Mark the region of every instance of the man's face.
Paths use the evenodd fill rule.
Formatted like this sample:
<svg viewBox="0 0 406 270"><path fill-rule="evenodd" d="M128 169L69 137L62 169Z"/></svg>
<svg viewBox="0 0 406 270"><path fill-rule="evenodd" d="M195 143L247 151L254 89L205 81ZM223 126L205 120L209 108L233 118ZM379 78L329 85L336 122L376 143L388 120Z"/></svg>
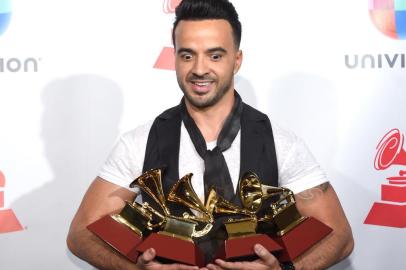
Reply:
<svg viewBox="0 0 406 270"><path fill-rule="evenodd" d="M206 108L214 105L234 88L234 75L238 70L241 64L242 58L242 52L235 48L231 25L225 20L214 20L184 21L180 21L175 30L175 37L176 59L175 64L178 84L184 93L187 101L194 106L198 108Z"/></svg>

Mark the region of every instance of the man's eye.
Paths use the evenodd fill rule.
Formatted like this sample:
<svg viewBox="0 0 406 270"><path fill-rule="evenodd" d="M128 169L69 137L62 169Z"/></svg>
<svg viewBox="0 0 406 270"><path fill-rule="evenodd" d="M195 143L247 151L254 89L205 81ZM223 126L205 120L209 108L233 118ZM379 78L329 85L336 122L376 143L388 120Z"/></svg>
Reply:
<svg viewBox="0 0 406 270"><path fill-rule="evenodd" d="M219 61L222 57L221 55L217 54L213 54L212 56L211 54L211 59L215 61Z"/></svg>
<svg viewBox="0 0 406 270"><path fill-rule="evenodd" d="M183 60L184 60L188 61L192 59L192 55L188 54L185 54L181 56Z"/></svg>

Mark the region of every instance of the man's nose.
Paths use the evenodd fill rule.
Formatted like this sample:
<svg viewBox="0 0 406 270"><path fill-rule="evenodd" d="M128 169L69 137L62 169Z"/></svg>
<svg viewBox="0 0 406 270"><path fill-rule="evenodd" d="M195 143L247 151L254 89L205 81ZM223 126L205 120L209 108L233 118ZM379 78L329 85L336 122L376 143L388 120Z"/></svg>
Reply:
<svg viewBox="0 0 406 270"><path fill-rule="evenodd" d="M209 67L208 66L205 58L203 57L197 57L194 63L192 72L196 75L198 76L202 76L206 75L209 71Z"/></svg>

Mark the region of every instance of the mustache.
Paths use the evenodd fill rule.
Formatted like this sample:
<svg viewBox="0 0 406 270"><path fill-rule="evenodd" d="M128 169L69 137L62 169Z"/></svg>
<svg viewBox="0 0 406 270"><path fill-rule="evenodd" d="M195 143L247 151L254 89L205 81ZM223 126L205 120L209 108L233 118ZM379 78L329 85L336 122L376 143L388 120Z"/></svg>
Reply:
<svg viewBox="0 0 406 270"><path fill-rule="evenodd" d="M214 81L215 79L209 75L203 75L201 76L193 74L194 75L190 75L188 78L188 81L201 80L207 80Z"/></svg>

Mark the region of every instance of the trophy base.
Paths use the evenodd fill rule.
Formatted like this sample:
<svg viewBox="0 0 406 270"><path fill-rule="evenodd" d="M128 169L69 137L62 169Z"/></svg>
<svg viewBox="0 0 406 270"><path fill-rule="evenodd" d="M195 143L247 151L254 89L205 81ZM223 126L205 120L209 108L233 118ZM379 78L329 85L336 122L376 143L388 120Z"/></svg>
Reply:
<svg viewBox="0 0 406 270"><path fill-rule="evenodd" d="M406 228L406 204L394 204L378 202L375 202L368 215L364 222L366 224L393 227L402 228Z"/></svg>
<svg viewBox="0 0 406 270"><path fill-rule="evenodd" d="M291 261L309 249L318 242L332 232L332 229L323 223L312 217L305 218L305 220L282 236L279 236L272 238L284 248L282 252L275 255L279 261L284 262Z"/></svg>
<svg viewBox="0 0 406 270"><path fill-rule="evenodd" d="M150 248L154 248L156 252L156 256L164 262L175 262L190 265L202 267L205 265L204 260L204 255L202 251L191 241L183 240L179 238L166 235L165 234L151 233L143 242L136 247L139 252L144 252Z"/></svg>
<svg viewBox="0 0 406 270"><path fill-rule="evenodd" d="M109 215L108 215L87 226L88 230L89 230L96 235L102 240L112 247L121 254L131 261L136 263L138 256L139 252L136 250L136 246L141 242L142 238L128 227L116 221Z"/></svg>
<svg viewBox="0 0 406 270"><path fill-rule="evenodd" d="M254 245L259 244L263 245L268 251L272 252L276 252L282 250L282 247L268 236L264 234L254 234L256 235L243 236L225 240L224 244L220 248L215 257L217 260L217 258L229 261L240 261L251 260L257 258L257 256L254 251Z"/></svg>

